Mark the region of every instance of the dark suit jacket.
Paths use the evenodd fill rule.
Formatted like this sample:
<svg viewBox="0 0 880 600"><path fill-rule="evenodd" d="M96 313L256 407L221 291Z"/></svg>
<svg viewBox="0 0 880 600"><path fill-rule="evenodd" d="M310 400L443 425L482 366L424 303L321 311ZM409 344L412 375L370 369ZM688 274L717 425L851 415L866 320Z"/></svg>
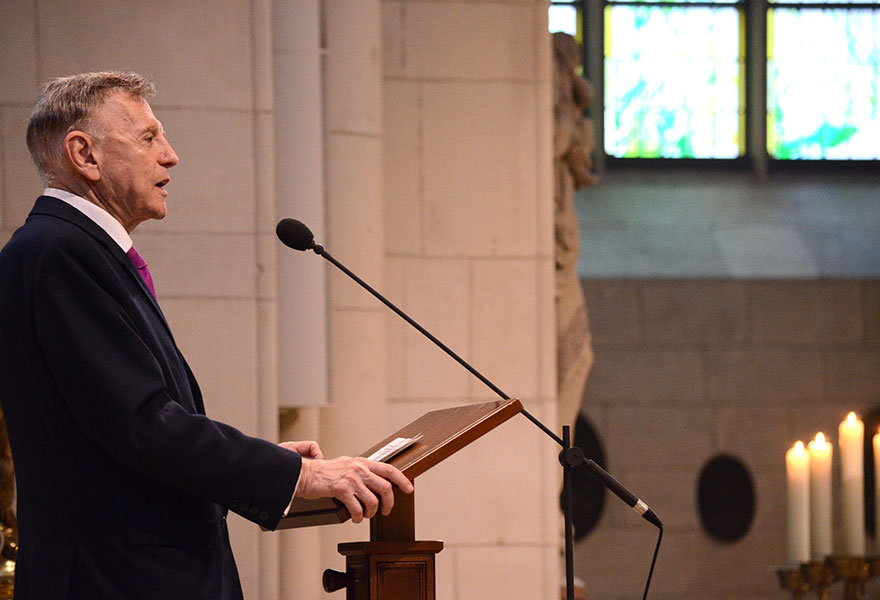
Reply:
<svg viewBox="0 0 880 600"><path fill-rule="evenodd" d="M24 226L15 233L0 255L0 395L16 468L19 534L19 551L16 569L16 598L42 600L61 598L104 599L222 599L242 597L239 581L228 540L225 517L228 508L267 528L274 528L291 497L301 467L301 456L206 417L198 384L175 343L161 311L122 250L101 228L68 204L50 197L39 197Z"/></svg>

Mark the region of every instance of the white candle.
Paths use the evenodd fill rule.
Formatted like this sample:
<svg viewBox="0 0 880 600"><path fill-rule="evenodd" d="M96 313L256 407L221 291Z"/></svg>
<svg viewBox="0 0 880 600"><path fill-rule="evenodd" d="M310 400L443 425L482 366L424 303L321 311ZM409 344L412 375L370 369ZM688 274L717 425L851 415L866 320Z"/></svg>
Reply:
<svg viewBox="0 0 880 600"><path fill-rule="evenodd" d="M810 511L810 555L812 560L823 560L832 553L832 515L831 492L831 473L832 445L825 440L824 435L820 432L813 441L808 443L809 455L810 487L809 493Z"/></svg>
<svg viewBox="0 0 880 600"><path fill-rule="evenodd" d="M880 535L880 433L876 433L872 439L873 443L875 494L875 535Z"/></svg>
<svg viewBox="0 0 880 600"><path fill-rule="evenodd" d="M802 442L798 441L793 447L786 452L787 496L788 509L787 514L787 560L789 565L793 566L810 561L809 516L809 457Z"/></svg>
<svg viewBox="0 0 880 600"><path fill-rule="evenodd" d="M839 426L839 436L841 485L842 553L848 556L865 556L863 451L864 435L864 423L851 411L847 417Z"/></svg>

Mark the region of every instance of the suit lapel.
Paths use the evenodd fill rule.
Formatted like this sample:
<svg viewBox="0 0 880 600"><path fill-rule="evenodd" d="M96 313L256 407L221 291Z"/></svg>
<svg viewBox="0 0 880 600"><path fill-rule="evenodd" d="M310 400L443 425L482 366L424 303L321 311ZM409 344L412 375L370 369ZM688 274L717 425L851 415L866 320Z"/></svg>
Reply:
<svg viewBox="0 0 880 600"><path fill-rule="evenodd" d="M167 341L161 342L162 348L157 348L164 356L163 362L169 370L168 386L175 391L171 394L186 410L200 414L205 413L200 391L193 375L185 359L177 346L170 328L155 298L130 260L117 243L98 225L87 216L63 201L52 197L41 196L37 200L30 214L48 216L67 221L80 228L94 239L97 244L113 257L120 268L140 290L153 308L161 326L150 323L150 327L159 327L156 333L160 333L162 326L167 334ZM149 309L145 309L147 313L142 316L149 319Z"/></svg>
<svg viewBox="0 0 880 600"><path fill-rule="evenodd" d="M120 266L132 279L149 301L168 333L173 338L170 328L155 298L127 256L113 239L98 225L87 216L72 206L61 200L47 196L39 196L30 214L40 214L52 216L71 222L85 231L115 259Z"/></svg>

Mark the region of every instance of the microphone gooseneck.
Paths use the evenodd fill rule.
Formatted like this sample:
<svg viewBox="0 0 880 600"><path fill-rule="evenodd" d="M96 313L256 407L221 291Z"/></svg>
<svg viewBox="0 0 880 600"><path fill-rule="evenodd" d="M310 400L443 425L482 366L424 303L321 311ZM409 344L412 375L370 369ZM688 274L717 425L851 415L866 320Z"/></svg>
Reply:
<svg viewBox="0 0 880 600"><path fill-rule="evenodd" d="M562 439L524 408L520 411L529 420L563 448L559 458L565 472L566 504L566 591L569 600L573 599L572 531L570 510L571 504L570 497L571 491L570 480L572 468L582 467L596 477L608 488L646 520L660 529L658 539L644 592L643 600L647 598L648 591L656 562L663 531L662 522L650 508L592 460L585 458L581 449L570 445L570 434L568 425L563 427ZM284 218L277 224L276 233L280 241L290 248L302 251L311 249L333 264L431 341L503 399L510 400L509 396L422 326L337 260L320 245L315 244L313 232L299 220Z"/></svg>
<svg viewBox="0 0 880 600"><path fill-rule="evenodd" d="M511 399L508 395L422 326L336 259L320 245L315 244L313 232L306 225L296 219L284 218L276 225L276 233L280 241L287 246L296 250L313 250L333 264L430 340L502 398L506 400ZM522 414L564 449L560 456L560 462L565 466L583 466L598 478L613 492L644 518L656 526L662 528L662 524L653 511L641 500L630 492L608 473L591 460L585 458L580 448L569 448L568 444L524 408Z"/></svg>

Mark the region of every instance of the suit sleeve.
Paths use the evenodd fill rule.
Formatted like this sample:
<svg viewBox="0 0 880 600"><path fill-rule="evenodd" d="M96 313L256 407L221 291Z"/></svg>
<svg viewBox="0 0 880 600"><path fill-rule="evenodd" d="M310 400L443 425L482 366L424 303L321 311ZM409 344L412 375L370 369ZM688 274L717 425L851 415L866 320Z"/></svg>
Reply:
<svg viewBox="0 0 880 600"><path fill-rule="evenodd" d="M301 467L301 456L269 442L248 436L233 427L187 411L173 395L159 360L145 341L136 319L128 312L118 277L127 275L108 257L104 263L75 248L55 248L46 249L39 262L33 295L33 328L50 372L80 432L125 466L144 476L224 506L265 527L274 528L291 500Z"/></svg>

